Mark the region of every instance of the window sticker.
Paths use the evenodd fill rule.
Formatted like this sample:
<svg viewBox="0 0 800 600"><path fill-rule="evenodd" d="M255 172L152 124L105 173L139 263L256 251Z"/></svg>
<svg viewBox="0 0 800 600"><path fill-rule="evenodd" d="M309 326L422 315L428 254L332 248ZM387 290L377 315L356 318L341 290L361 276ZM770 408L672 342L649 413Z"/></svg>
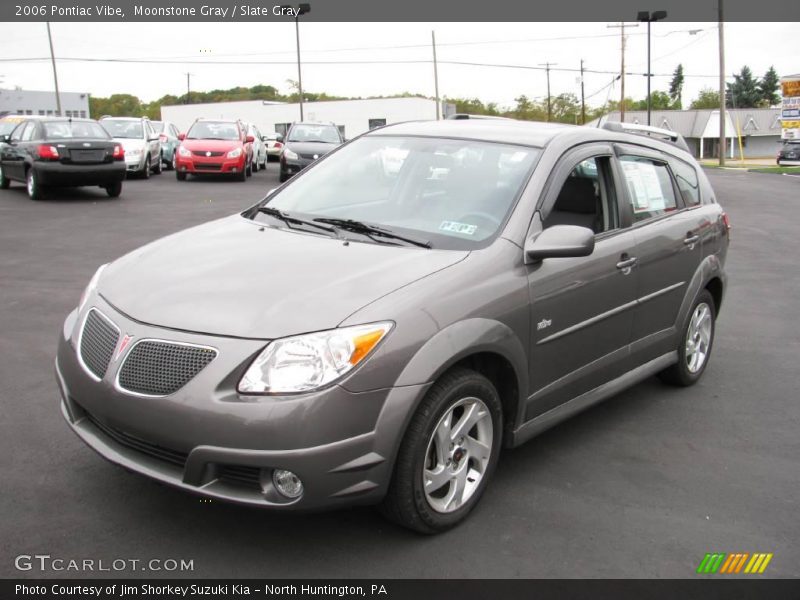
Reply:
<svg viewBox="0 0 800 600"><path fill-rule="evenodd" d="M475 225L466 224L450 221L444 221L439 225L439 230L471 236L477 231L477 226Z"/></svg>
<svg viewBox="0 0 800 600"><path fill-rule="evenodd" d="M666 203L655 166L648 162L623 161L622 165L633 197L633 205L634 213L653 211L662 211L666 209Z"/></svg>

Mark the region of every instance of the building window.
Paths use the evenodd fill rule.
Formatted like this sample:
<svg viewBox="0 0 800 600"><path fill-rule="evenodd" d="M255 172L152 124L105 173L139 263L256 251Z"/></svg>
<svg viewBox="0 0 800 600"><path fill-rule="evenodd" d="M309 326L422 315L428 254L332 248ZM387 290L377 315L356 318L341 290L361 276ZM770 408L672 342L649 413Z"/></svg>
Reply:
<svg viewBox="0 0 800 600"><path fill-rule="evenodd" d="M26 114L28 115L32 115L33 113L33 111L31 110L26 110Z"/></svg>
<svg viewBox="0 0 800 600"><path fill-rule="evenodd" d="M70 110L66 110L65 112L65 116L69 118L73 117L72 116L72 111Z"/></svg>
<svg viewBox="0 0 800 600"><path fill-rule="evenodd" d="M45 111L41 109L38 112L39 115L45 115Z"/></svg>
<svg viewBox="0 0 800 600"><path fill-rule="evenodd" d="M375 128L385 126L387 122L386 118L374 118L369 120L368 122L369 126L370 131Z"/></svg>
<svg viewBox="0 0 800 600"><path fill-rule="evenodd" d="M81 110L80 113L80 117L82 118L86 118L86 112L85 110Z"/></svg>
<svg viewBox="0 0 800 600"><path fill-rule="evenodd" d="M53 111L51 110L47 110L46 112L47 116L51 116L53 115Z"/></svg>

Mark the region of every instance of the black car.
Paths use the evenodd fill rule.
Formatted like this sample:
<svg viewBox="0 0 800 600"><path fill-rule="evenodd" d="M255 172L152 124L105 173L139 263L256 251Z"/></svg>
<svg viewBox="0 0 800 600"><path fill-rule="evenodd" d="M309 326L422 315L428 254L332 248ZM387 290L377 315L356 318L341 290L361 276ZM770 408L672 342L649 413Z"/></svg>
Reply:
<svg viewBox="0 0 800 600"><path fill-rule="evenodd" d="M280 169L279 182L285 182L290 177L340 145L345 141L336 125L329 123L304 123L294 123L288 133L284 142L284 147L280 157Z"/></svg>
<svg viewBox="0 0 800 600"><path fill-rule="evenodd" d="M101 125L90 119L74 119L55 117L23 120L10 134L0 136L0 188L7 189L12 181L18 181L26 184L28 194L31 199L40 199L47 187L101 186L111 198L120 195L126 171L123 147L114 141Z"/></svg>
<svg viewBox="0 0 800 600"><path fill-rule="evenodd" d="M785 140L777 156L777 165L790 166L796 165L800 166L800 139L794 140Z"/></svg>

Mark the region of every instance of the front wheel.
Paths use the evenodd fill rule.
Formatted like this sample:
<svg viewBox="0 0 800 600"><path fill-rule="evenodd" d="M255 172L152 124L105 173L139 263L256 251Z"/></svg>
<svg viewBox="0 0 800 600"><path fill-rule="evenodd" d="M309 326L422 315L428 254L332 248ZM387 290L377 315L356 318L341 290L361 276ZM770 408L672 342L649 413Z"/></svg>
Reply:
<svg viewBox="0 0 800 600"><path fill-rule="evenodd" d="M117 182L112 184L105 186L105 189L108 196L112 198L115 198L120 196L122 189L122 182Z"/></svg>
<svg viewBox="0 0 800 600"><path fill-rule="evenodd" d="M36 172L33 168L29 168L26 174L26 187L29 198L37 201L43 197L43 189L39 182L39 178Z"/></svg>
<svg viewBox="0 0 800 600"><path fill-rule="evenodd" d="M681 332L678 348L678 362L660 373L660 378L667 383L679 386L690 386L697 382L703 374L709 361L714 339L716 314L715 302L708 290L704 290L698 295Z"/></svg>
<svg viewBox="0 0 800 600"><path fill-rule="evenodd" d="M176 175L176 179L179 181L185 181L187 178L187 174L185 171L175 170Z"/></svg>
<svg viewBox="0 0 800 600"><path fill-rule="evenodd" d="M452 528L465 519L478 502L487 485L497 463L502 440L502 405L494 385L483 375L469 369L456 369L445 375L433 385L413 417L401 445L387 495L380 507L385 516L403 526L425 534L439 533Z"/></svg>
<svg viewBox="0 0 800 600"><path fill-rule="evenodd" d="M153 168L153 173L156 174L161 174L162 172L162 161L160 155L158 160Z"/></svg>
<svg viewBox="0 0 800 600"><path fill-rule="evenodd" d="M151 161L149 153L145 158L143 170L140 173L141 177L145 179L149 179L151 174Z"/></svg>

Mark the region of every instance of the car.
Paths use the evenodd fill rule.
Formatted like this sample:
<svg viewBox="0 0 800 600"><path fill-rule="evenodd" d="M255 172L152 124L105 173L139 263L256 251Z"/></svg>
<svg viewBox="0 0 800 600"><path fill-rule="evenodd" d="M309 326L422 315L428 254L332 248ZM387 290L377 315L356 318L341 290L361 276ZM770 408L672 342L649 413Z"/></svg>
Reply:
<svg viewBox="0 0 800 600"><path fill-rule="evenodd" d="M337 126L332 123L323 123L301 122L292 124L286 137L280 156L280 163L279 182L283 182L335 148L342 144L344 140Z"/></svg>
<svg viewBox="0 0 800 600"><path fill-rule="evenodd" d="M7 189L12 181L24 182L30 199L41 199L49 187L99 186L105 189L109 197L119 197L126 172L124 160L124 148L117 142L94 120L59 117L24 117L10 133L0 135L0 188Z"/></svg>
<svg viewBox="0 0 800 600"><path fill-rule="evenodd" d="M151 121L151 125L154 131L158 135L161 146L161 159L162 167L168 169L174 169L175 153L177 148L180 143L179 136L180 134L178 129L173 123L166 121Z"/></svg>
<svg viewBox="0 0 800 600"><path fill-rule="evenodd" d="M239 120L197 119L186 134L180 134L181 143L177 150L175 164L176 176L179 181L185 181L188 174L222 174L231 175L240 181L245 181L252 173L253 136L247 135L245 125Z"/></svg>
<svg viewBox="0 0 800 600"><path fill-rule="evenodd" d="M708 367L727 280L725 268L730 224L705 174L680 140L666 141L646 133L507 120L445 120L396 124L369 132L339 147L243 212L171 235L99 268L60 331L55 369L66 423L82 440L106 459L166 484L212 499L277 510L313 510L376 503L389 518L422 534L445 531L465 519L487 488L503 448L515 447L561 421L655 374L678 387L696 384Z"/></svg>
<svg viewBox="0 0 800 600"><path fill-rule="evenodd" d="M279 160L283 145L284 136L276 132L273 132L262 136L262 140L266 143L267 147L268 160L278 161Z"/></svg>
<svg viewBox="0 0 800 600"><path fill-rule="evenodd" d="M27 118L25 115L5 115L0 118L0 139L4 136L8 136L18 124Z"/></svg>
<svg viewBox="0 0 800 600"><path fill-rule="evenodd" d="M122 145L125 151L125 161L128 173L137 175L146 179L150 177L151 172L157 174L162 173L161 144L158 135L148 118L118 117L103 116L99 122L114 139Z"/></svg>
<svg viewBox="0 0 800 600"><path fill-rule="evenodd" d="M800 139L792 139L788 140L784 140L781 148L778 153L776 161L779 166L800 166Z"/></svg>
<svg viewBox="0 0 800 600"><path fill-rule="evenodd" d="M266 169L268 156L268 150L266 142L263 139L264 137L258 128L253 124L247 124L246 126L247 135L253 138L252 147L253 146L251 167L253 172L257 172L261 169Z"/></svg>

